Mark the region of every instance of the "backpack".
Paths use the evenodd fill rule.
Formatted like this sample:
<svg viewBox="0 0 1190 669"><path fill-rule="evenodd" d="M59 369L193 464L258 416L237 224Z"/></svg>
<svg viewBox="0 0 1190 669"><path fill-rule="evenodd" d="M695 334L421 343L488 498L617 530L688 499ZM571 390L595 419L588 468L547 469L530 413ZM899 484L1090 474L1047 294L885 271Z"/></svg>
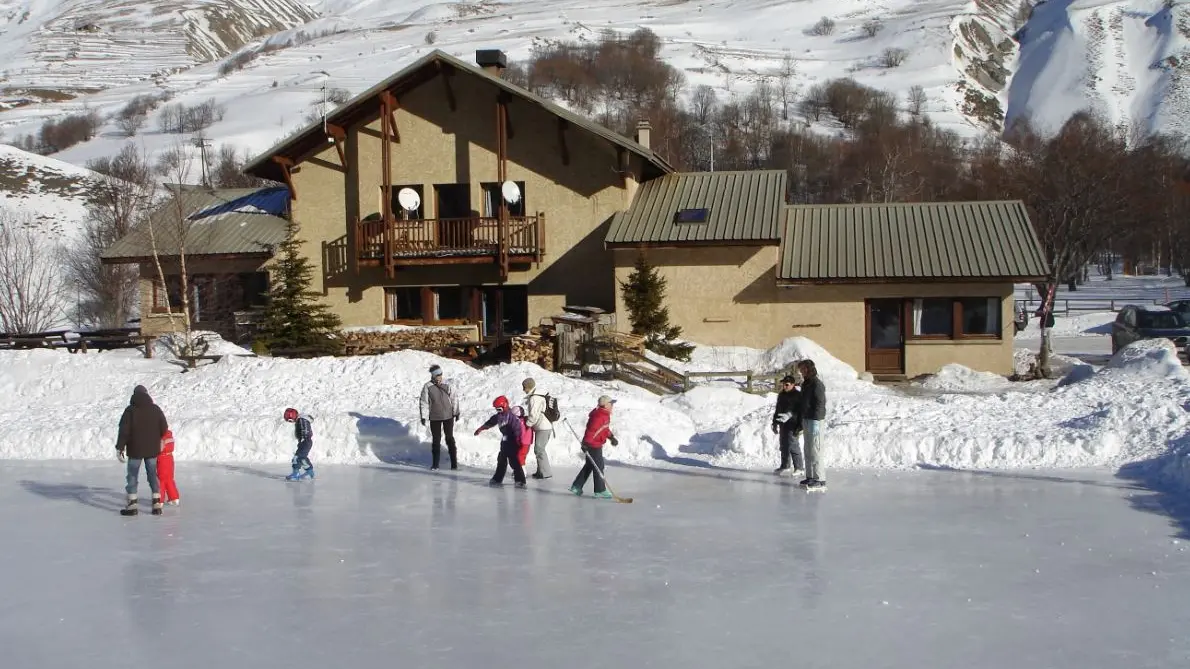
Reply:
<svg viewBox="0 0 1190 669"><path fill-rule="evenodd" d="M553 423L557 422L561 417L558 401L549 394L540 395L545 398L546 407L543 413L546 419Z"/></svg>

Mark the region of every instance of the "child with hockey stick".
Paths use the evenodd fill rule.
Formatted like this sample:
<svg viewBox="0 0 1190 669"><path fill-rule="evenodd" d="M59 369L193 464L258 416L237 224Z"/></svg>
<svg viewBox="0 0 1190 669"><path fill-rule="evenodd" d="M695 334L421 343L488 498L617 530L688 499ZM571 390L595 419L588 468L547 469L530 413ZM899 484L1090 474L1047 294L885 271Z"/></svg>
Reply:
<svg viewBox="0 0 1190 669"><path fill-rule="evenodd" d="M284 420L295 424L295 437L298 442L294 456L291 462L293 470L291 474L285 478L289 481L297 481L305 478L314 479L314 472L312 464L308 457L312 447L313 434L310 415L300 414L295 408L286 408L283 415Z"/></svg>
<svg viewBox="0 0 1190 669"><path fill-rule="evenodd" d="M612 410L615 400L605 395L598 398L597 407L590 412L585 430L581 442L581 448L584 453L584 466L569 489L573 494L581 496L588 477L594 474L594 497L610 499L614 496L607 490L602 476L605 466L602 448L608 440L614 446L618 445L618 440L611 431L610 424Z"/></svg>
<svg viewBox="0 0 1190 669"><path fill-rule="evenodd" d="M512 467L516 488L526 488L526 478L521 459L523 432L526 429L522 417L511 411L508 399L504 396L499 396L493 402L496 413L473 433L477 436L489 428L498 427L501 433L501 440L496 470L488 485L495 486L501 485L508 466Z"/></svg>
<svg viewBox="0 0 1190 669"><path fill-rule="evenodd" d="M174 454L175 441L171 431L167 430L162 439L162 446L160 454L157 459L157 471L161 493L163 503L177 506L181 500L174 478Z"/></svg>

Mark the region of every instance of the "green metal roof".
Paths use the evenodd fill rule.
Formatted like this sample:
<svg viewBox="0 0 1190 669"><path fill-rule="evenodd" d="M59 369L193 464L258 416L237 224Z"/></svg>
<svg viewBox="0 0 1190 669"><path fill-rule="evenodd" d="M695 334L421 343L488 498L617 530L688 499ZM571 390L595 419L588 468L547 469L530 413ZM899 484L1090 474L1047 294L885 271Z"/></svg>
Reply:
<svg viewBox="0 0 1190 669"><path fill-rule="evenodd" d="M361 117L361 113L373 106L381 93L387 90L399 89L403 82L416 79L416 75L437 65L445 65L485 80L506 92L540 108L643 158L662 174L673 172L672 166L649 148L602 126L579 114L572 112L502 78L440 50L436 49L355 97L327 115L326 123L349 126ZM281 182L282 177L270 160L275 156L286 156L296 161L304 159L308 153L325 147L326 141L321 118L279 142L249 162L243 169L244 173Z"/></svg>
<svg viewBox="0 0 1190 669"><path fill-rule="evenodd" d="M925 279L1001 279L1022 280L1045 277L1049 270L1024 204L1020 201L987 201L977 202L907 203L831 205L788 206L777 274L778 282L867 281Z"/></svg>
<svg viewBox="0 0 1190 669"><path fill-rule="evenodd" d="M668 174L642 184L628 210L615 215L605 241L608 245L636 244L760 242L775 243L779 240L783 221L787 176L784 170L766 171L735 171ZM699 220L701 212L688 215L678 213L706 208L705 219ZM696 220L683 222L683 217Z"/></svg>
<svg viewBox="0 0 1190 669"><path fill-rule="evenodd" d="M274 247L286 239L286 219L271 213L277 200L277 191L283 191L283 199L288 199L287 190L282 188L244 189L207 189L177 185L166 187L172 192L151 215L152 239L149 233L149 224L139 225L103 252L100 257L108 263L152 257L154 244L162 257L178 255L181 241L185 242L187 256L208 255L271 254Z"/></svg>

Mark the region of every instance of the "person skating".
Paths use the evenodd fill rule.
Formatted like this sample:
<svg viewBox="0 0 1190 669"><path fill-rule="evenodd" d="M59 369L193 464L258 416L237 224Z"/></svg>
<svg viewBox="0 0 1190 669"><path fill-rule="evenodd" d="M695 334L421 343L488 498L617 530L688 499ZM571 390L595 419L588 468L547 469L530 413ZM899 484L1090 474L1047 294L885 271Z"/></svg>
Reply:
<svg viewBox="0 0 1190 669"><path fill-rule="evenodd" d="M781 379L781 388L778 395L772 421L772 432L779 435L781 462L779 468L773 471L779 476L794 476L805 469L798 437L802 430L801 419L801 392L797 389L794 377L788 375Z"/></svg>
<svg viewBox="0 0 1190 669"><path fill-rule="evenodd" d="M456 443L453 431L455 423L459 420L459 407L458 398L451 384L444 380L441 367L436 364L428 368L432 379L424 385L421 392L419 406L420 425L425 426L428 418L432 439L432 457L431 470L439 470L441 444L444 433L452 471L457 469L457 454Z"/></svg>
<svg viewBox="0 0 1190 669"><path fill-rule="evenodd" d="M535 380L527 377L522 384L523 391L527 394L526 403L526 425L532 430L534 452L537 464L537 471L531 476L536 479L547 479L552 477L552 471L546 448L553 435L553 423L546 415L548 404L546 395L535 394L536 386Z"/></svg>
<svg viewBox="0 0 1190 669"><path fill-rule="evenodd" d="M312 427L312 419L309 415L301 414L294 408L286 408L283 414L284 420L295 424L295 437L298 443L293 457L291 461L292 471L285 479L289 481L298 481L306 478L315 479L314 469L309 457L312 447L313 432Z"/></svg>
<svg viewBox="0 0 1190 669"><path fill-rule="evenodd" d="M826 484L821 463L821 443L825 419L826 407L825 387L817 372L815 364L811 359L798 362L798 368L803 378L801 390L801 414L804 437L805 463L806 478L799 483L809 489L824 489Z"/></svg>
<svg viewBox="0 0 1190 669"><path fill-rule="evenodd" d="M475 430L474 434L478 436L487 429L498 427L501 434L500 448L495 472L489 484L494 486L502 484L507 467L512 467L516 488L526 488L526 477L519 456L523 433L525 427L523 419L512 411L506 397L500 396L493 401L495 412L485 423Z"/></svg>
<svg viewBox="0 0 1190 669"><path fill-rule="evenodd" d="M157 460L157 470L162 499L163 503L177 506L180 502L180 497L174 477L175 473L174 458L175 440L171 431L167 430L162 439L162 448Z"/></svg>
<svg viewBox="0 0 1190 669"><path fill-rule="evenodd" d="M608 441L614 446L619 444L611 429L611 415L615 400L605 395L598 399L597 406L589 414L581 445L585 460L584 465L569 489L573 494L581 496L588 477L594 474L594 498L612 498L612 494L606 490L605 483L602 476L605 466L602 447Z"/></svg>
<svg viewBox="0 0 1190 669"><path fill-rule="evenodd" d="M126 507L120 511L122 515L137 515L137 495L139 472L143 461L152 494L152 513L159 516L162 512L162 505L157 468L157 458L160 454L163 438L169 429L167 421L161 409L156 405L143 385L137 385L120 419L116 447L118 460L126 463L126 488L127 498Z"/></svg>

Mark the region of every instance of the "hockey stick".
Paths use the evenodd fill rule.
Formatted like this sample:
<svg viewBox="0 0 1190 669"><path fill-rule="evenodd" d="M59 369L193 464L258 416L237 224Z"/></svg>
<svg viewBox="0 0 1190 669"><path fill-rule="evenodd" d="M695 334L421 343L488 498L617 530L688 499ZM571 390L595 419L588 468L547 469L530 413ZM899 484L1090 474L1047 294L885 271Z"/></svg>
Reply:
<svg viewBox="0 0 1190 669"><path fill-rule="evenodd" d="M612 496L615 501L621 503L632 503L634 499L630 497L626 498L618 496L614 491L604 473L603 469L598 466L587 450L583 450L585 457L602 479L605 487ZM568 420L564 419L569 429L576 439L582 446L582 440Z"/></svg>

